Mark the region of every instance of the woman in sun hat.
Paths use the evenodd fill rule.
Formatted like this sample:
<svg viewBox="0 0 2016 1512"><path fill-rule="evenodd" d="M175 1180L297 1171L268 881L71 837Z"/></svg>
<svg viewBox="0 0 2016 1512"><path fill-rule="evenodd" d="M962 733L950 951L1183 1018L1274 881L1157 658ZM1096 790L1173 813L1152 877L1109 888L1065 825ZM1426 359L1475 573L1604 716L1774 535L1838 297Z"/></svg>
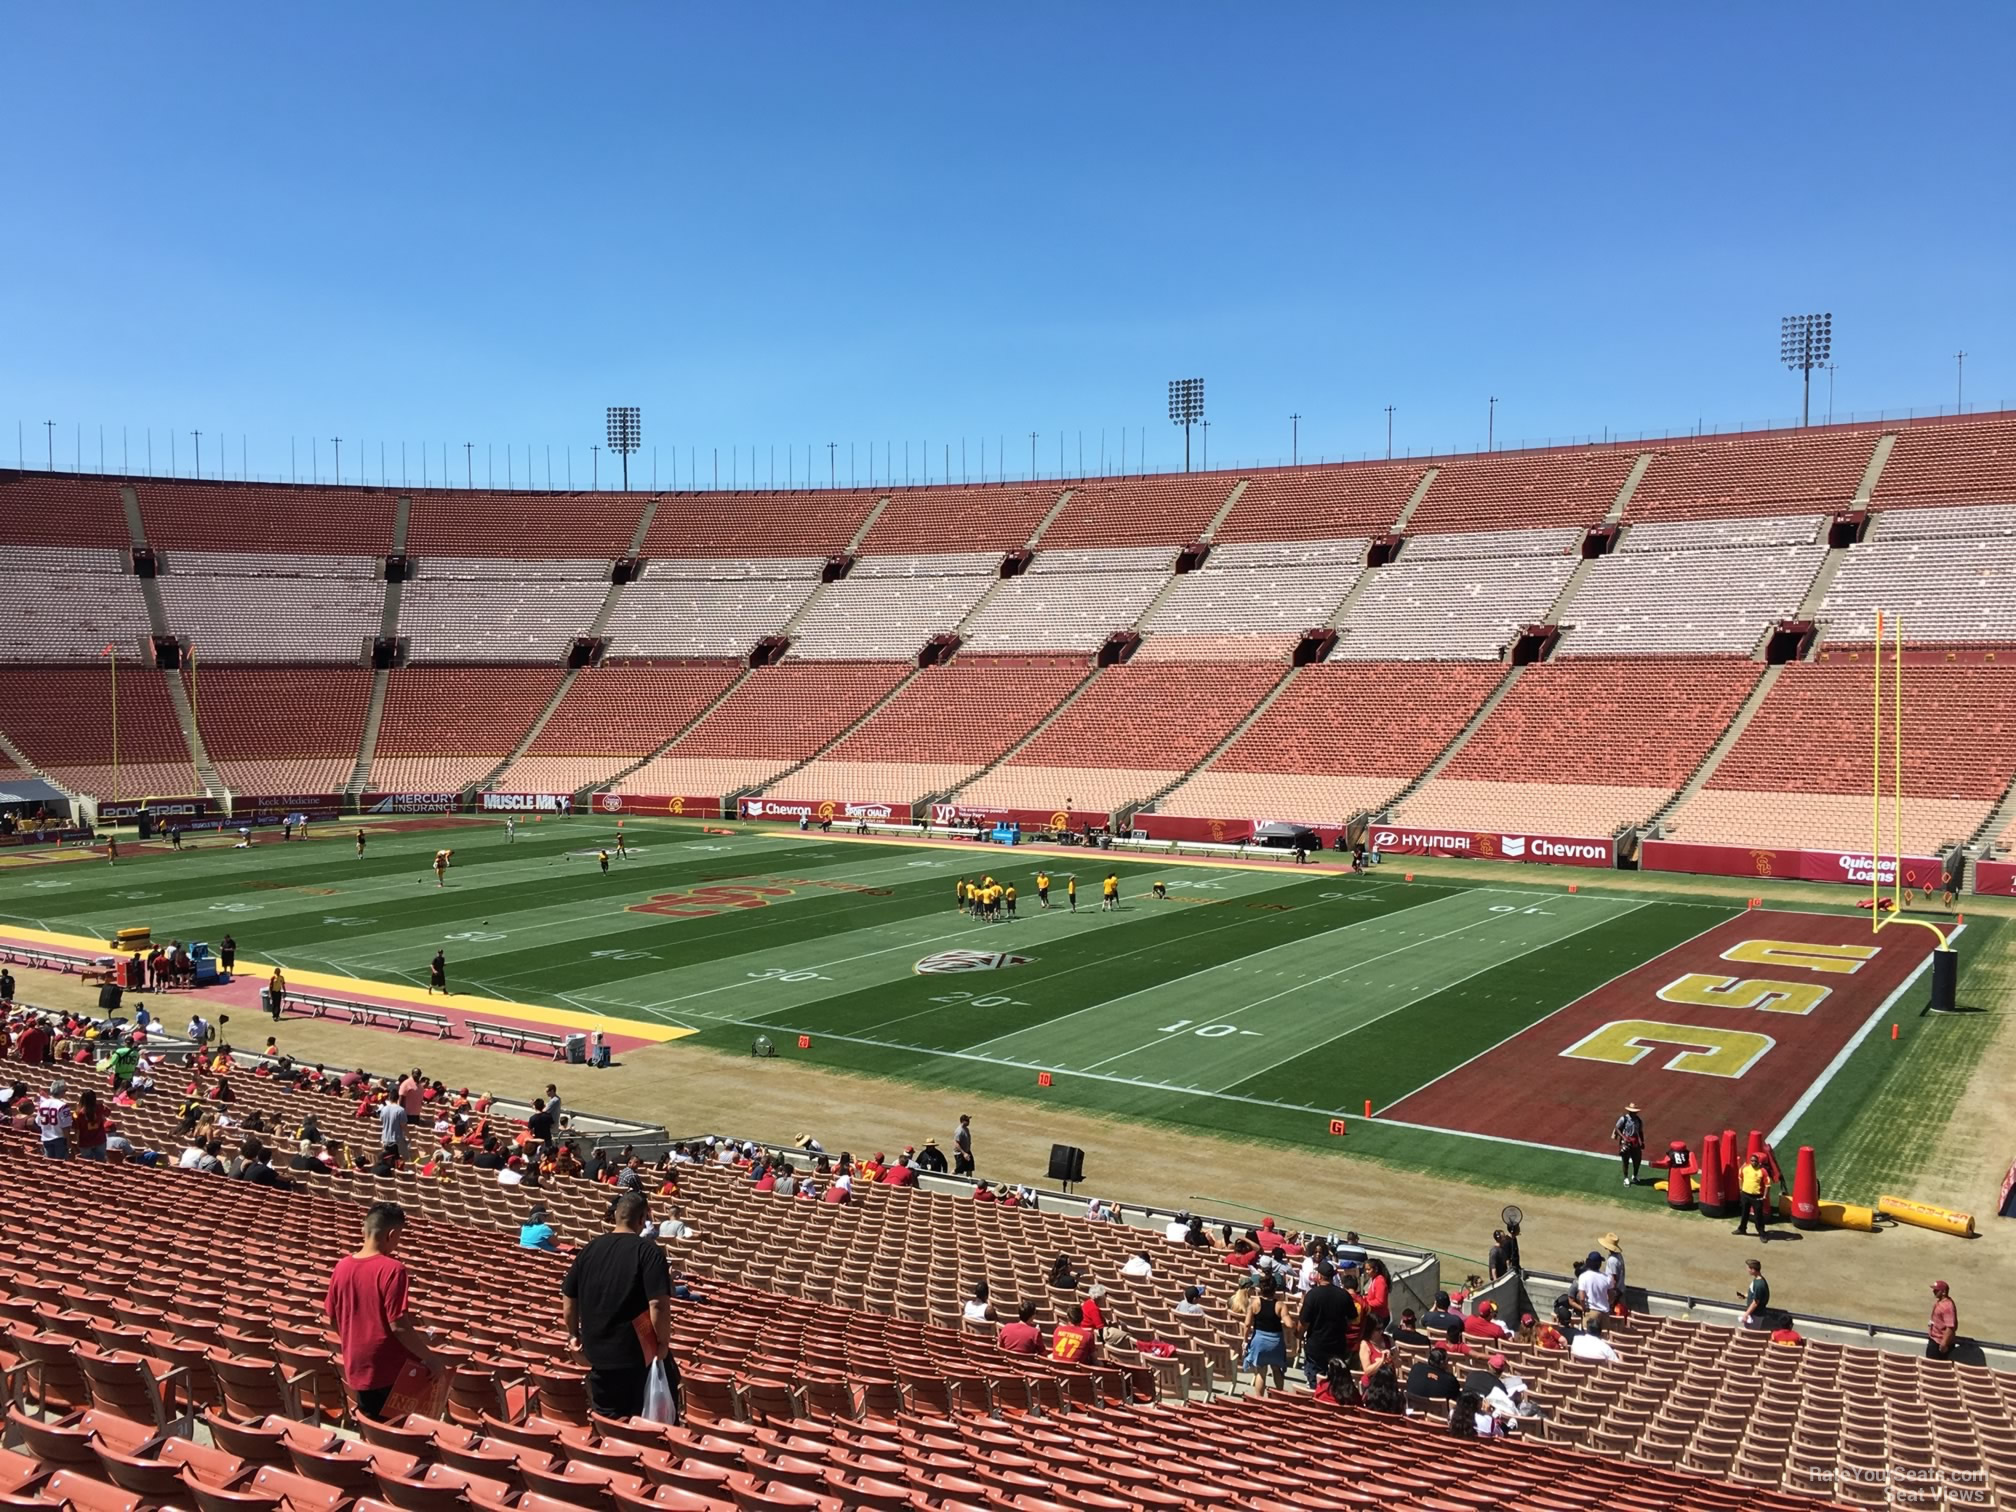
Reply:
<svg viewBox="0 0 2016 1512"><path fill-rule="evenodd" d="M1613 1231L1601 1235L1596 1242L1597 1249L1603 1257L1602 1268L1611 1279L1612 1285L1613 1308L1621 1308L1625 1301L1625 1259L1622 1253L1620 1237Z"/></svg>
<svg viewBox="0 0 2016 1512"><path fill-rule="evenodd" d="M1613 1134L1620 1157L1624 1186L1635 1186L1639 1184L1640 1165L1645 1145L1645 1127L1639 1106L1633 1102L1627 1104L1613 1127Z"/></svg>

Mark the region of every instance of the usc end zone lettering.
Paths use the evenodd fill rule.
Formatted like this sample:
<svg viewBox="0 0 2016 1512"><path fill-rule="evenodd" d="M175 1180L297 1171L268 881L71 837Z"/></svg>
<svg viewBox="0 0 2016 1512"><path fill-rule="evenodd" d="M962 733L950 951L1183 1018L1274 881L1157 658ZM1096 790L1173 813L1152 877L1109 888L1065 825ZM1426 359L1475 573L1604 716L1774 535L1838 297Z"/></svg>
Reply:
<svg viewBox="0 0 2016 1512"><path fill-rule="evenodd" d="M1658 1044L1683 1047L1661 1069L1733 1079L1742 1077L1776 1044L1772 1036L1741 1029L1640 1019L1607 1022L1560 1053L1568 1058L1635 1066ZM1708 973L1686 973L1655 993L1660 1002L1682 1006L1809 1015L1831 995L1831 988L1812 982L1769 978L1743 979ZM1877 955L1880 947L1767 939L1742 940L1721 952L1721 960L1832 974L1855 974Z"/></svg>
<svg viewBox="0 0 2016 1512"><path fill-rule="evenodd" d="M789 887L749 885L708 885L687 890L656 895L644 903L630 905L627 911L665 915L671 917L692 918L713 916L734 909L765 908L771 898L790 896L795 890Z"/></svg>

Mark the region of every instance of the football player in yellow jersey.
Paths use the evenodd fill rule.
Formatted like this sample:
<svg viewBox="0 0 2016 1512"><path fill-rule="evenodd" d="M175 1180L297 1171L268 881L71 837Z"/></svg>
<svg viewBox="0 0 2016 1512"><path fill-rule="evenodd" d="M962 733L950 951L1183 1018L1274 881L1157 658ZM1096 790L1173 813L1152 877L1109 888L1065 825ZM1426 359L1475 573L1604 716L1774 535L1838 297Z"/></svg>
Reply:
<svg viewBox="0 0 2016 1512"><path fill-rule="evenodd" d="M1067 874L1066 885L1067 901L1071 912L1076 913L1077 882L1075 874Z"/></svg>
<svg viewBox="0 0 2016 1512"><path fill-rule="evenodd" d="M1117 874L1109 873L1102 882L1102 911L1111 911L1117 909L1119 890Z"/></svg>
<svg viewBox="0 0 2016 1512"><path fill-rule="evenodd" d="M1012 883L1006 885L1003 891L1006 915L1013 918L1016 913L1016 906L1017 892Z"/></svg>
<svg viewBox="0 0 2016 1512"><path fill-rule="evenodd" d="M443 849L437 851L434 858L433 867L437 880L437 888L445 886L445 874L452 857L452 850Z"/></svg>
<svg viewBox="0 0 2016 1512"><path fill-rule="evenodd" d="M1046 870L1038 870L1035 880L1040 907L1044 910L1048 910L1051 906L1049 901L1050 877Z"/></svg>
<svg viewBox="0 0 2016 1512"><path fill-rule="evenodd" d="M1166 899L1168 895L1166 881L1157 878L1152 884L1153 895L1158 899Z"/></svg>
<svg viewBox="0 0 2016 1512"><path fill-rule="evenodd" d="M957 909L962 913L967 912L968 884L963 878L955 880L955 900Z"/></svg>

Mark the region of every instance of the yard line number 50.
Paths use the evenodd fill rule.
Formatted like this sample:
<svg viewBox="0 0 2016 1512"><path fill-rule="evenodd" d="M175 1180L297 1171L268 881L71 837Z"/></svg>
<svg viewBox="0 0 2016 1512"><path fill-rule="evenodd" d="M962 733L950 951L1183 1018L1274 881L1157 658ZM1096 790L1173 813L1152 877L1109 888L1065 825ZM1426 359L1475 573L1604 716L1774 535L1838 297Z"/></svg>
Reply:
<svg viewBox="0 0 2016 1512"><path fill-rule="evenodd" d="M1636 1065L1657 1047L1674 1050L1662 1069L1732 1079L1741 1078L1775 1046L1774 1037L1756 1030L1648 1019L1609 1021L1561 1053L1564 1057L1629 1066ZM1798 1015L1810 1015L1830 996L1832 988L1810 978L1793 979L1774 977L1741 978L1707 973L1687 973L1657 991L1660 1002L1681 1006ZM1853 975L1879 953L1879 947L1764 939L1743 941L1722 952L1722 960L1825 975Z"/></svg>

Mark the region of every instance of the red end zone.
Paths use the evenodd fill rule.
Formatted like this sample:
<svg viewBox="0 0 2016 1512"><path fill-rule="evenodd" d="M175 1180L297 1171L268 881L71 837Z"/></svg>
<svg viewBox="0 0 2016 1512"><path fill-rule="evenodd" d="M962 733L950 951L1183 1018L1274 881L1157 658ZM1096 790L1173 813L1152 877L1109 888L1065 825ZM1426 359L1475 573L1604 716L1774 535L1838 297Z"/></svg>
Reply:
<svg viewBox="0 0 2016 1512"><path fill-rule="evenodd" d="M1703 1132L1728 1127L1776 1132L1899 988L1924 964L1936 942L1930 930L1903 924L1872 934L1867 917L1757 911L1730 920L1598 989L1380 1112L1382 1119L1564 1149L1611 1153L1610 1127L1626 1102L1642 1107L1652 1152L1674 1137L1694 1143Z"/></svg>

